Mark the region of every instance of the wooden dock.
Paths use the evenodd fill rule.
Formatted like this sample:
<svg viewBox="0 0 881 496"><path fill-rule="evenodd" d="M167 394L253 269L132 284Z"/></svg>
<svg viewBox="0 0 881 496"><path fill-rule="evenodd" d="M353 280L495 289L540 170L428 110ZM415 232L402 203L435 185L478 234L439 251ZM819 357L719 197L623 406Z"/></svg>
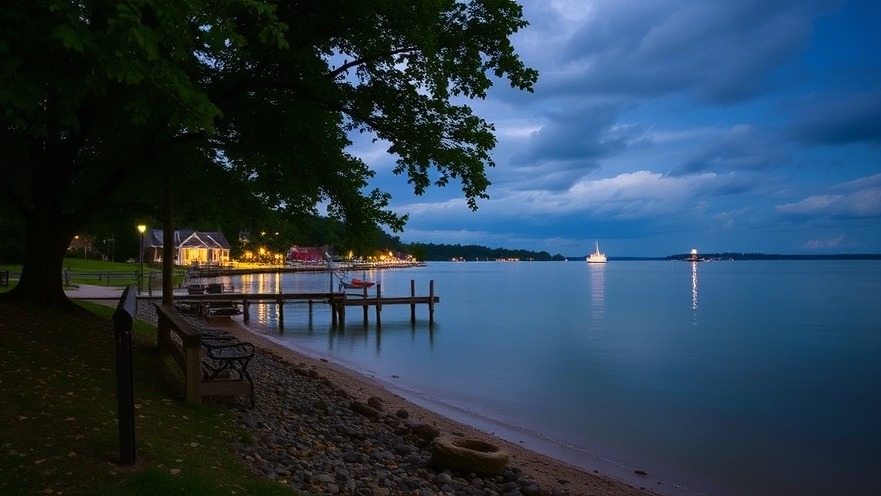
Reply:
<svg viewBox="0 0 881 496"><path fill-rule="evenodd" d="M381 314L383 306L396 305L410 305L410 322L415 323L416 319L416 305L427 305L429 312L429 326L434 324L434 305L439 302L439 298L434 293L434 280L429 281L429 296L417 296L415 289L415 280L410 280L410 296L400 297L386 297L382 295L381 284L376 284L375 296L368 295L368 288L364 288L361 292L355 293L351 292L345 293L345 297L333 301L334 310L332 320L341 326L345 325L346 307L353 306L361 306L363 310L363 322L366 327L368 320L369 308L374 306L377 328L381 328Z"/></svg>
<svg viewBox="0 0 881 496"><path fill-rule="evenodd" d="M429 314L429 326L434 324L434 309L440 298L434 294L434 281L429 281L429 296L417 296L415 288L415 281L410 280L410 296L389 297L382 294L381 284L376 284L373 288L364 288L358 291L338 292L274 293L210 293L194 295L175 295L174 300L184 303L213 303L226 302L242 306L243 321L247 322L250 318L250 304L275 303L281 308L287 302L303 301L308 302L310 317L314 303L329 304L331 308L331 323L333 327L345 327L347 307L362 307L364 326L368 324L369 308L374 307L377 328L381 328L381 313L384 306L410 305L410 323L416 323L416 308L420 305L427 305ZM279 311L279 328L283 327L283 311ZM374 290L371 295L370 289Z"/></svg>

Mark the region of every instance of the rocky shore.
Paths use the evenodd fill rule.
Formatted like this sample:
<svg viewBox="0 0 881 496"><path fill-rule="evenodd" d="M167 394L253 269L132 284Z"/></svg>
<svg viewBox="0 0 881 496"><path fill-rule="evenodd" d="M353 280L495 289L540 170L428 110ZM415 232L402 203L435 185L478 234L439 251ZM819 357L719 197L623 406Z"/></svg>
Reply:
<svg viewBox="0 0 881 496"><path fill-rule="evenodd" d="M339 494L374 495L406 494L429 495L449 494L466 495L543 495L538 484L516 467L508 467L501 475L490 477L432 469L432 440L441 433L438 427L412 418L405 408L387 412L382 398L372 396L363 401L357 399L305 364L293 365L268 350L263 350L262 357L253 363L253 374L260 382L255 410L243 406L235 410L239 421L254 434L253 442L237 446L245 461L255 472L311 494Z"/></svg>
<svg viewBox="0 0 881 496"><path fill-rule="evenodd" d="M224 318L210 321L211 328L221 329L255 345L258 351L248 367L255 382L256 407L251 409L245 399L237 399L231 405L238 422L250 433L250 438L235 446L245 464L255 473L309 494L324 495L509 495L582 495L631 496L653 494L597 474L583 472L564 463L530 451L411 404L372 381L326 361L303 356L249 331L239 320ZM434 442L438 435L477 439L496 448L508 457L508 463L497 476L439 467L431 455ZM146 308L140 308L141 318L155 321L155 316Z"/></svg>

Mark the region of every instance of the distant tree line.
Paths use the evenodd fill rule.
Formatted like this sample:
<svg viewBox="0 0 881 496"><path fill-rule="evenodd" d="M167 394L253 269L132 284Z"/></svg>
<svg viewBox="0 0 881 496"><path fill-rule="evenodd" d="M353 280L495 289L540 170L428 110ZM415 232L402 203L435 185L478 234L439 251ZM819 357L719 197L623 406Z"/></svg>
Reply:
<svg viewBox="0 0 881 496"><path fill-rule="evenodd" d="M308 246L330 245L338 255L353 252L358 256L392 252L410 255L421 261L448 261L452 260L481 261L504 259L517 259L525 261L561 261L566 258L560 254L552 255L545 251L538 252L520 249L494 248L476 245L417 243L406 243L377 227L360 232L357 236L347 235L345 223L335 219L314 215L287 216L269 209L253 208L242 215L214 216L209 210L194 211L196 215L182 215L177 227L206 231L219 230L225 234L231 245L231 258L240 258L244 251L258 245L275 252L285 251L293 245ZM82 232L91 239L88 257L119 261L138 258L138 234L127 215L112 216L96 216ZM24 227L21 221L0 211L0 231L5 234L0 240L0 263L20 264L24 257ZM146 220L147 225L152 228L160 228L159 222ZM68 253L73 256L83 256L80 251Z"/></svg>
<svg viewBox="0 0 881 496"><path fill-rule="evenodd" d="M755 261L764 260L881 260L881 254L775 254L732 252L725 252L723 253L714 253L700 254L701 260L742 260L747 261L751 260ZM685 253L667 256L665 260L686 260L690 255Z"/></svg>
<svg viewBox="0 0 881 496"><path fill-rule="evenodd" d="M453 260L474 261L482 261L504 259L518 259L524 261L561 261L566 259L561 254L551 255L545 251L538 252L519 249L491 248L477 245L418 243L402 244L402 250L412 255L418 260L429 261L449 261Z"/></svg>

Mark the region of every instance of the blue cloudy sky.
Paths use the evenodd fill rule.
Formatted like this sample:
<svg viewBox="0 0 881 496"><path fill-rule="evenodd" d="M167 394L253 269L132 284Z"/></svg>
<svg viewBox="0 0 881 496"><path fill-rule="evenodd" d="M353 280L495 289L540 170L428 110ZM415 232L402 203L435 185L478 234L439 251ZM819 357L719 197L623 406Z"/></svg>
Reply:
<svg viewBox="0 0 881 496"><path fill-rule="evenodd" d="M531 24L513 40L524 61L541 72L535 94L516 92L498 84L487 100L471 103L476 112L496 126L498 141L488 200L481 200L478 212L470 211L455 184L415 197L403 178L391 175L394 160L380 147L353 147L377 172L376 184L394 194L393 210L411 216L401 240L540 250L571 256L588 254L596 240L610 256L652 256L686 252L694 247L702 252L735 251L778 253L881 253L881 1L864 0L522 0L525 16Z"/></svg>

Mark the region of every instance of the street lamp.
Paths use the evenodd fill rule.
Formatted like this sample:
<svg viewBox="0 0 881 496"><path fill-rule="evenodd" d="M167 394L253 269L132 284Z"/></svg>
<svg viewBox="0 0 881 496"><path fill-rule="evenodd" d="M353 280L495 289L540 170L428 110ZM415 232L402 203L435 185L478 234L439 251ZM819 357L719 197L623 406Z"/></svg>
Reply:
<svg viewBox="0 0 881 496"><path fill-rule="evenodd" d="M146 230L147 226L142 224L136 226L140 236L140 267L138 281L138 294L140 294L142 290L143 276L143 266L144 244L144 234Z"/></svg>

